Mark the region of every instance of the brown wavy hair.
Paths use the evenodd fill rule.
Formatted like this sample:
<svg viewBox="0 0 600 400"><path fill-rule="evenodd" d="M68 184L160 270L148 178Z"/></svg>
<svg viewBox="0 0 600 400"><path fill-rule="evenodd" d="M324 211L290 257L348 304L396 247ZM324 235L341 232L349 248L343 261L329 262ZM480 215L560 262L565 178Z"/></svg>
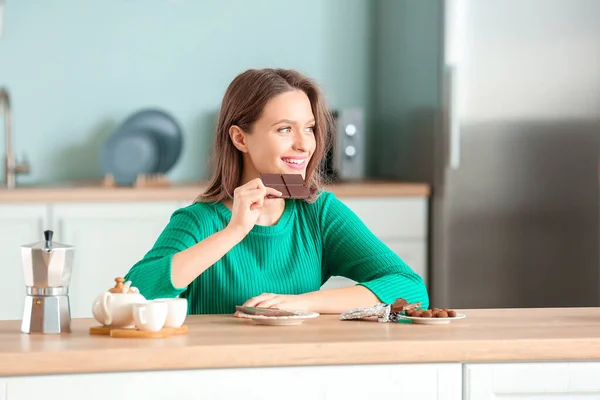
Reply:
<svg viewBox="0 0 600 400"><path fill-rule="evenodd" d="M265 106L269 100L278 95L289 91L300 90L306 94L310 101L313 114L315 118L315 130L316 148L307 167L305 181L312 195L306 200L311 203L317 198L322 182L321 162L330 146L329 133L333 124L333 119L323 95L315 83L295 70L281 69L250 69L240 74L232 81L227 89L222 102L214 141L213 166L213 175L206 190L195 201L200 202L217 202L233 198L234 189L239 186L242 175L242 153L234 146L229 134L230 126L236 125L246 132L251 132L254 124L260 117Z"/></svg>

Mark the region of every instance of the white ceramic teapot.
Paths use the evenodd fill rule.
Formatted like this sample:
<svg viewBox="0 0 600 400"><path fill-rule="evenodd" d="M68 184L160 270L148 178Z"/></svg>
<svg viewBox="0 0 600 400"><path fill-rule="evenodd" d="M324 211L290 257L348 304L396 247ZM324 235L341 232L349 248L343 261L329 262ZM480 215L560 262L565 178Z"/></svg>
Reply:
<svg viewBox="0 0 600 400"><path fill-rule="evenodd" d="M132 304L144 302L146 300L144 296L140 294L138 289L134 287L129 287L130 282L124 285L124 277L115 278L116 283L115 287L98 295L94 301L92 308L92 312L95 319L104 326L117 327L134 327L135 323L133 317L132 308Z"/></svg>

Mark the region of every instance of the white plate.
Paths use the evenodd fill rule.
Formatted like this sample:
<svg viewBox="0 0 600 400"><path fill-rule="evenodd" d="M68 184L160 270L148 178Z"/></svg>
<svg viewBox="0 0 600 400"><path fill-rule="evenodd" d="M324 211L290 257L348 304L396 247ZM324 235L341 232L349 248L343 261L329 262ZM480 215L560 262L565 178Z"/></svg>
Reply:
<svg viewBox="0 0 600 400"><path fill-rule="evenodd" d="M266 325L297 325L302 324L305 320L310 319L316 318L321 314L312 312L300 314L301 315L288 316L276 317L272 316L254 315L246 314L239 311L238 316L242 318L252 319L255 323Z"/></svg>
<svg viewBox="0 0 600 400"><path fill-rule="evenodd" d="M466 318L466 314L457 313L457 317L437 318L414 317L408 316L400 316L400 318L405 319L411 320L414 324L421 324L436 325L447 324L454 320Z"/></svg>

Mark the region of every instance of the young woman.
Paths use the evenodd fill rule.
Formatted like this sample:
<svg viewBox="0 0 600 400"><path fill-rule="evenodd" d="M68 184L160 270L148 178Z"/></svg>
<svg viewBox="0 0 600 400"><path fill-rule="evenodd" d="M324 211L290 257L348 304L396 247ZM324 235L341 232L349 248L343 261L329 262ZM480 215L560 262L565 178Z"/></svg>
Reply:
<svg viewBox="0 0 600 400"><path fill-rule="evenodd" d="M206 191L191 205L176 211L152 248L126 275L147 299L181 296L188 299L190 314L213 314L234 313L237 305L313 311L321 313L339 313L357 307L369 307L381 302L390 303L400 296L411 302L422 301L422 307L428 307L428 294L422 279L368 229L356 215L331 193L320 189L319 165L327 148L327 131L331 120L322 94L312 81L293 70L264 69L245 71L232 81L223 98L215 140L216 169ZM259 177L263 173L302 174L312 196L306 200L274 198L282 193L264 185ZM359 283L353 287L320 290L321 285L334 275L347 277Z"/></svg>

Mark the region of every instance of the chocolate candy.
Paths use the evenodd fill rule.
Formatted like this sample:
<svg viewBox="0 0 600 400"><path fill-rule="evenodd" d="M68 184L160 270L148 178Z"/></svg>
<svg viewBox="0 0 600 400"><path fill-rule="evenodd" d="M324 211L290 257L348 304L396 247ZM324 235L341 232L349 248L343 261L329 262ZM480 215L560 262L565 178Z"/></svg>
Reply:
<svg viewBox="0 0 600 400"><path fill-rule="evenodd" d="M408 316L426 318L453 318L457 316L456 310L434 308L429 310L422 309L416 310L406 310L404 315Z"/></svg>
<svg viewBox="0 0 600 400"><path fill-rule="evenodd" d="M260 177L264 185L277 190L281 192L282 194L281 198L305 199L310 197L310 192L300 174L261 174ZM268 195L269 198L277 198L277 196Z"/></svg>
<svg viewBox="0 0 600 400"><path fill-rule="evenodd" d="M397 312L398 313L403 311L406 307L409 304L407 300L400 298L396 300L392 305L391 311L393 312Z"/></svg>

